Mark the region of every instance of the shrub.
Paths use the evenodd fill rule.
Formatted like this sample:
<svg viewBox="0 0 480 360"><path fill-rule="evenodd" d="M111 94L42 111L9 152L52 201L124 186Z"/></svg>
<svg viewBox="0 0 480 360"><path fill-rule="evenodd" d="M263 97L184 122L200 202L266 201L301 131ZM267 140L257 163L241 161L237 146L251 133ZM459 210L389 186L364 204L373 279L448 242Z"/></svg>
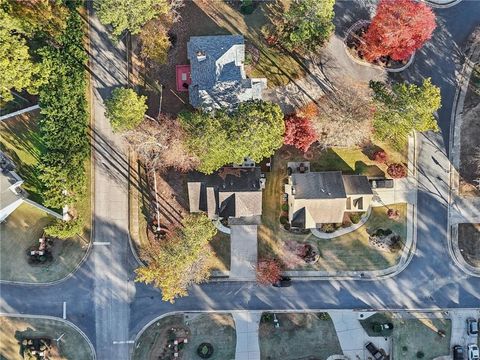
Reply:
<svg viewBox="0 0 480 360"><path fill-rule="evenodd" d="M407 177L407 169L403 164L399 163L393 163L388 166L387 171L388 175L395 179Z"/></svg>
<svg viewBox="0 0 480 360"><path fill-rule="evenodd" d="M330 315L326 312L320 312L319 314L318 312L318 317L320 320L327 321L331 319Z"/></svg>
<svg viewBox="0 0 480 360"><path fill-rule="evenodd" d="M424 358L425 354L421 351L419 351L416 353L416 357L419 359Z"/></svg>
<svg viewBox="0 0 480 360"><path fill-rule="evenodd" d="M325 233L332 233L341 227L341 224L330 223L326 223L321 225L320 230L321 231Z"/></svg>
<svg viewBox="0 0 480 360"><path fill-rule="evenodd" d="M287 204L282 204L282 208L281 206L282 211L288 211L289 209L289 205Z"/></svg>
<svg viewBox="0 0 480 360"><path fill-rule="evenodd" d="M389 219L396 220L399 218L399 211L394 209L388 209L387 211L387 215Z"/></svg>
<svg viewBox="0 0 480 360"><path fill-rule="evenodd" d="M283 225L287 224L289 221L287 216L281 216L280 219L280 223Z"/></svg>
<svg viewBox="0 0 480 360"><path fill-rule="evenodd" d="M261 321L265 323L266 322L272 321L273 319L273 314L268 312L264 313L263 313L261 317Z"/></svg>
<svg viewBox="0 0 480 360"><path fill-rule="evenodd" d="M82 233L84 225L83 219L80 217L78 217L73 220L67 221L60 220L56 220L52 225L48 226L44 229L46 235L63 239L71 238Z"/></svg>
<svg viewBox="0 0 480 360"><path fill-rule="evenodd" d="M363 213L359 212L349 213L350 221L354 224L355 224L359 223L363 215Z"/></svg>
<svg viewBox="0 0 480 360"><path fill-rule="evenodd" d="M382 164L386 163L388 160L388 156L386 152L382 150L379 150L374 152L373 157L374 161Z"/></svg>

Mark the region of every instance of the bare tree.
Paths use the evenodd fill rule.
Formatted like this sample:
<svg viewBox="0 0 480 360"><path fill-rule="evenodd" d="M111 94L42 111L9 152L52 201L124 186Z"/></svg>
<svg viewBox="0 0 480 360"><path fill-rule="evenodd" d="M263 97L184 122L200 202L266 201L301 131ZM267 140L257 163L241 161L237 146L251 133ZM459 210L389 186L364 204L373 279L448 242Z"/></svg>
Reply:
<svg viewBox="0 0 480 360"><path fill-rule="evenodd" d="M337 146L344 147L358 146L361 145L370 139L372 131L371 124L374 110L370 90L366 84L359 84L354 82L349 78L343 78L336 81L335 90L324 95L316 101L317 110L316 114L312 113L313 104L308 104L298 113L306 112L314 125L316 129L319 143L325 147Z"/></svg>
<svg viewBox="0 0 480 360"><path fill-rule="evenodd" d="M163 116L159 120L147 119L139 126L133 130L126 132L123 136L137 154L139 158L148 168L163 171L169 168L173 168L181 172L186 172L195 168L199 162L198 158L190 153L185 144L185 134L178 120Z"/></svg>

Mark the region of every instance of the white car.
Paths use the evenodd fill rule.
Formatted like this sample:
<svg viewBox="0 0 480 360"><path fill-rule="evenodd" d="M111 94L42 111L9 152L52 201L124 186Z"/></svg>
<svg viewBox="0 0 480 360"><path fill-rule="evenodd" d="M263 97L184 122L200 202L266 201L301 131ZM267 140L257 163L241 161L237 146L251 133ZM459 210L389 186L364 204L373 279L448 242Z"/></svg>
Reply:
<svg viewBox="0 0 480 360"><path fill-rule="evenodd" d="M471 344L467 346L467 348L468 360L479 360L480 358L480 353L479 348L478 346L474 344Z"/></svg>

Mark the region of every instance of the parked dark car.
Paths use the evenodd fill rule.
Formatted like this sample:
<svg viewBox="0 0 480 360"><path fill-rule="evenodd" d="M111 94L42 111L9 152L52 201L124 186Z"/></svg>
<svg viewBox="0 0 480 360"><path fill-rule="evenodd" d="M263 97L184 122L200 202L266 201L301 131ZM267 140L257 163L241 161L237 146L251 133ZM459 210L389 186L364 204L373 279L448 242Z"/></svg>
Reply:
<svg viewBox="0 0 480 360"><path fill-rule="evenodd" d="M365 346L365 347L371 354L375 360L384 360L385 358L385 357L376 347L372 342L368 342Z"/></svg>
<svg viewBox="0 0 480 360"><path fill-rule="evenodd" d="M455 345L453 348L453 360L464 360L464 354L463 347L459 345Z"/></svg>
<svg viewBox="0 0 480 360"><path fill-rule="evenodd" d="M291 285L291 278L286 276L282 276L276 283L272 284L275 287L290 287Z"/></svg>
<svg viewBox="0 0 480 360"><path fill-rule="evenodd" d="M478 335L479 326L477 320L473 318L468 318L467 321L467 334L470 335Z"/></svg>

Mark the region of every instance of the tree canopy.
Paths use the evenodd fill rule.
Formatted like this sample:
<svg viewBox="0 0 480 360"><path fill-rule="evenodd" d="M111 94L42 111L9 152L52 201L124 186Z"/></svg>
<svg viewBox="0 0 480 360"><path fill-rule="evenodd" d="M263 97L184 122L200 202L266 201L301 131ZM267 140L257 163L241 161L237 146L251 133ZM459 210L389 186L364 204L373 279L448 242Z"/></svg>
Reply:
<svg viewBox="0 0 480 360"><path fill-rule="evenodd" d="M374 99L377 107L374 115L373 124L375 136L380 140L390 142L395 148L400 149L404 148L407 143L409 133L414 130L418 131L439 130L434 113L441 107L441 100L440 89L432 84L430 78L426 78L420 86L415 84L399 83L394 84L391 89L388 89L385 84L375 81L370 81L370 86L374 92Z"/></svg>
<svg viewBox="0 0 480 360"><path fill-rule="evenodd" d="M33 94L37 93L39 86L45 82L47 75L43 73L42 65L34 61L27 43L26 33L21 23L5 9L11 10L7 3L0 1L0 72L1 76L0 97L0 105L13 99L10 89L14 89L18 91L26 90Z"/></svg>
<svg viewBox="0 0 480 360"><path fill-rule="evenodd" d="M235 163L242 163L245 157L249 157L254 161L259 162L264 158L272 155L283 143L283 136L285 129L282 111L278 105L262 101L249 101L240 104L231 114L224 111L206 112L201 111L190 113L180 113L179 120L187 134L187 147L199 158L200 162L198 169L203 172L209 174L226 164Z"/></svg>
<svg viewBox="0 0 480 360"><path fill-rule="evenodd" d="M213 253L209 245L210 241L217 231L211 220L205 214L189 214L182 220L182 226L175 231L173 235L163 241L151 244L142 253L148 262L147 266L138 268L136 272L137 276L135 281L145 282L161 289L163 300L173 302L178 297L186 296L188 292L188 287L195 283L199 283L207 279L210 272L208 263Z"/></svg>
<svg viewBox="0 0 480 360"><path fill-rule="evenodd" d="M146 96L138 95L133 89L123 88L117 88L112 91L111 98L105 101L106 113L107 118L110 120L113 130L119 132L133 129L143 121L147 109L146 100Z"/></svg>
<svg viewBox="0 0 480 360"><path fill-rule="evenodd" d="M363 43L360 49L367 61L374 61L381 57L387 56L395 60L399 61L407 59L430 38L436 26L434 13L425 3L413 0L381 0L378 5L376 13L368 29L363 37Z"/></svg>
<svg viewBox="0 0 480 360"><path fill-rule="evenodd" d="M317 136L314 128L311 122L308 118L299 116L294 114L287 117L285 121L285 126L286 128L284 142L285 144L292 145L296 147L303 152L307 152L311 144L317 140Z"/></svg>
<svg viewBox="0 0 480 360"><path fill-rule="evenodd" d="M294 0L291 4L289 9L283 15L283 25L281 31L281 44L290 50L300 50L300 52L313 52L319 49L330 37L334 30L333 20L334 16L334 12L333 8L336 0Z"/></svg>
<svg viewBox="0 0 480 360"><path fill-rule="evenodd" d="M130 31L133 35L139 33L143 25L159 15L168 13L170 10L169 0L96 0L94 4L98 17L103 24L107 24L112 26L114 35L119 36L126 30Z"/></svg>
<svg viewBox="0 0 480 360"><path fill-rule="evenodd" d="M44 187L43 193L45 205L54 208L59 209L66 205L74 206L85 195L86 187L85 162L89 154L89 144L87 130L86 82L85 69L87 58L83 45L83 38L84 34L82 20L77 11L72 10L67 21L66 29L59 38L59 46L48 45L42 49L44 61L48 63L51 71L47 82L41 86L39 91L40 119L39 123L40 133L44 146L40 158L39 167L41 171L40 177ZM65 236L78 230L80 226L74 227L73 223L69 225L58 224L58 229L50 229L61 231Z"/></svg>
<svg viewBox="0 0 480 360"><path fill-rule="evenodd" d="M161 19L151 19L142 29L139 36L142 45L141 50L141 55L142 57L156 62L160 64L165 64L167 60L168 51L171 45L168 35L168 23L166 20L162 21Z"/></svg>

